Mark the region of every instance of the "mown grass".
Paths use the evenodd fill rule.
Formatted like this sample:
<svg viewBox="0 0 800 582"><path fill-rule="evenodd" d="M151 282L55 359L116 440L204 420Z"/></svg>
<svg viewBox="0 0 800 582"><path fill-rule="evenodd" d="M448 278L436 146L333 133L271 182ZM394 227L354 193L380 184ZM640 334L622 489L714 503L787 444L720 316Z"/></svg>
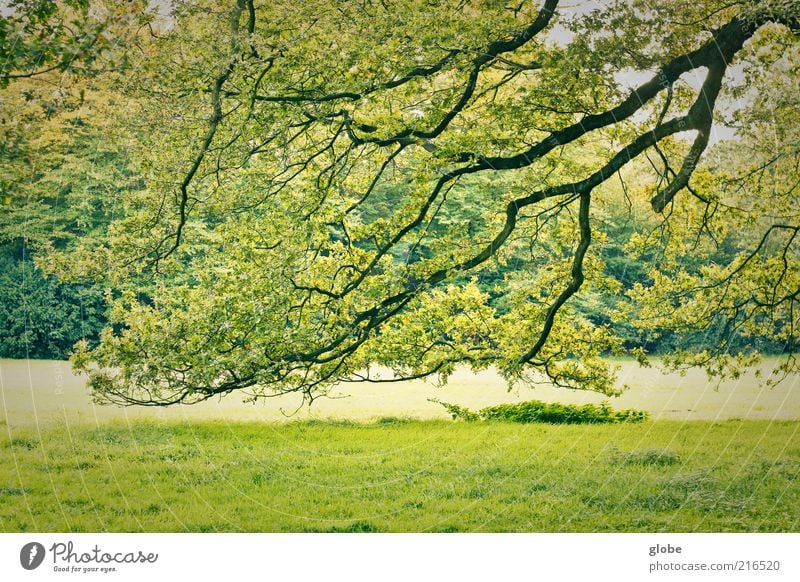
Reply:
<svg viewBox="0 0 800 582"><path fill-rule="evenodd" d="M550 532L665 531L798 531L800 508L800 421L651 422L597 426L417 421L389 418L368 425L343 422L251 423L229 424L211 422L110 424L99 427L53 427L41 433L13 431L0 437L0 528L4 531L315 531L355 532L534 531Z"/></svg>

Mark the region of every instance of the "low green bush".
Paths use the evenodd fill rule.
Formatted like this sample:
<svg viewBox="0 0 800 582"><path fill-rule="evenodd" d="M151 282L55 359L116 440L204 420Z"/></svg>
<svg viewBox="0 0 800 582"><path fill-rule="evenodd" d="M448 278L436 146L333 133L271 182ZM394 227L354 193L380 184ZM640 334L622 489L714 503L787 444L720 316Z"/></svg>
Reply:
<svg viewBox="0 0 800 582"><path fill-rule="evenodd" d="M451 415L454 420L476 421L480 419L480 413L472 411L464 407L454 404L443 402L435 398L432 398L428 401L442 405Z"/></svg>
<svg viewBox="0 0 800 582"><path fill-rule="evenodd" d="M375 424L383 426L390 425L394 425L407 424L415 421L411 418L406 418L394 416L383 416L375 420Z"/></svg>
<svg viewBox="0 0 800 582"><path fill-rule="evenodd" d="M646 449L642 450L637 450L626 452L614 450L612 459L619 464L631 465L667 466L676 464L680 462L680 456L671 450L665 449Z"/></svg>
<svg viewBox="0 0 800 582"><path fill-rule="evenodd" d="M453 418L468 421L486 420L531 423L537 422L553 424L595 424L629 422L641 422L648 418L647 412L632 409L616 410L610 407L606 401L598 405L593 404L577 405L544 402L535 400L514 404L503 404L485 408L476 412L455 404L443 402L436 399L430 401L443 405Z"/></svg>

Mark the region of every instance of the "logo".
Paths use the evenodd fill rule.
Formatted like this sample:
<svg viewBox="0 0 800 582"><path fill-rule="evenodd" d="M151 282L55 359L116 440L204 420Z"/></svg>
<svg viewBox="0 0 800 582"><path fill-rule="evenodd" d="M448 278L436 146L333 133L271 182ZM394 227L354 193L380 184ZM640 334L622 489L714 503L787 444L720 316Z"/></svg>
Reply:
<svg viewBox="0 0 800 582"><path fill-rule="evenodd" d="M37 542L30 542L23 546L20 552L20 562L23 568L27 570L33 570L40 566L45 557L45 549L43 545Z"/></svg>

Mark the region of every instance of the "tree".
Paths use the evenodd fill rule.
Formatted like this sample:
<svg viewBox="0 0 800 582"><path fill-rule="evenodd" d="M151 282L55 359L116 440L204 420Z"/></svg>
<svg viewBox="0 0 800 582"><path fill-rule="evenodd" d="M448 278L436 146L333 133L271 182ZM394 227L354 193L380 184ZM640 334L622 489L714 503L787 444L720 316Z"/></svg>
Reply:
<svg viewBox="0 0 800 582"><path fill-rule="evenodd" d="M0 353L2 357L23 358L43 358L60 359L65 357L76 342L82 339L96 340L99 332L105 325L104 313L106 308L102 288L90 285L61 283L54 277L47 277L29 260L16 260L0 255L0 322Z"/></svg>
<svg viewBox="0 0 800 582"><path fill-rule="evenodd" d="M125 103L125 97L109 90L106 71L124 72L125 51L120 50L123 38L144 21L131 2L122 11L118 3L88 5L85 1L36 0L13 2L0 20L0 88L0 125L0 277L0 357L66 357L77 340L84 338L94 344L105 323L104 281L76 280L80 249L102 245L112 215L124 212L127 201L141 184L125 153L124 135L113 124L114 111ZM69 252L70 273L59 273L71 280L59 281L51 274L45 274L35 261L51 273L57 254ZM89 262L98 270L96 252Z"/></svg>
<svg viewBox="0 0 800 582"><path fill-rule="evenodd" d="M798 2L620 1L570 14L555 0L536 2L402 1L215 2L199 0L176 3L171 26L131 52L132 71L117 83L132 102L125 124L139 134L130 152L145 168L148 190L131 213L111 227L111 276L123 290L112 306L112 323L95 349L79 347L74 364L90 373L90 384L102 400L153 405L194 402L241 389L257 397L299 390L311 401L338 380L369 377L370 364L390 366L399 378L449 374L455 365L497 366L510 381L539 370L561 385L612 393L614 377L603 354L644 352L623 343L616 323L648 330L719 330L708 345L675 352L673 364L704 364L714 373L733 372L753 356L746 343L732 351L734 334L764 334L793 348L798 287L795 199L798 153L791 122L793 95L766 89L781 72L797 83ZM623 303L594 307L608 316L592 319L574 305L576 295L624 293L624 286L605 262L603 250L610 245L651 260L645 280L633 283ZM744 126L733 146L764 152L761 125L773 124L776 155L743 156L726 146L704 161L717 119L738 115ZM620 200L650 228L621 240L608 221L608 209ZM125 279L132 275L150 285L146 298ZM481 284L495 281L495 296Z"/></svg>
<svg viewBox="0 0 800 582"><path fill-rule="evenodd" d="M81 0L11 0L4 5L0 18L0 87L6 87L15 80L39 78L53 74L78 74L89 77L125 65L125 53L116 50L122 38L114 32L151 25L152 16L138 0L128 0L123 7L117 2Z"/></svg>

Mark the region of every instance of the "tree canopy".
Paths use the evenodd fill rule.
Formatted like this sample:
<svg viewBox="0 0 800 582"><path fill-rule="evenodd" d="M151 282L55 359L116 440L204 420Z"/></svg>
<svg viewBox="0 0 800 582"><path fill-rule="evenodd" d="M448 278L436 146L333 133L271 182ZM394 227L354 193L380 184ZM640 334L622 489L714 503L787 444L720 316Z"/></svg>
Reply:
<svg viewBox="0 0 800 582"><path fill-rule="evenodd" d="M300 390L310 401L341 380L386 381L451 373L456 365L495 366L512 382L540 373L562 386L614 393L614 374L606 356L630 354L644 360L649 342L671 334L675 343L668 364L706 366L712 374L734 373L757 356L757 338L787 352L782 372L792 371L799 290L797 201L800 153L797 124L800 12L797 1L627 0L563 7L555 0L516 3L460 0L309 1L189 0L175 2L169 19L160 23L141 4L106 27L128 40L100 53L116 64L97 75L122 106L108 114L109 134L140 174L144 186L122 189L123 211L97 240L76 250L48 248L46 263L62 276L98 278L112 289L110 320L97 346L80 343L74 359L101 400L145 404L191 403L242 389L256 398ZM2 67L11 91L38 69L22 54ZM394 376L379 378L369 372L373 365L392 368ZM704 341L682 341L690 330Z"/></svg>

